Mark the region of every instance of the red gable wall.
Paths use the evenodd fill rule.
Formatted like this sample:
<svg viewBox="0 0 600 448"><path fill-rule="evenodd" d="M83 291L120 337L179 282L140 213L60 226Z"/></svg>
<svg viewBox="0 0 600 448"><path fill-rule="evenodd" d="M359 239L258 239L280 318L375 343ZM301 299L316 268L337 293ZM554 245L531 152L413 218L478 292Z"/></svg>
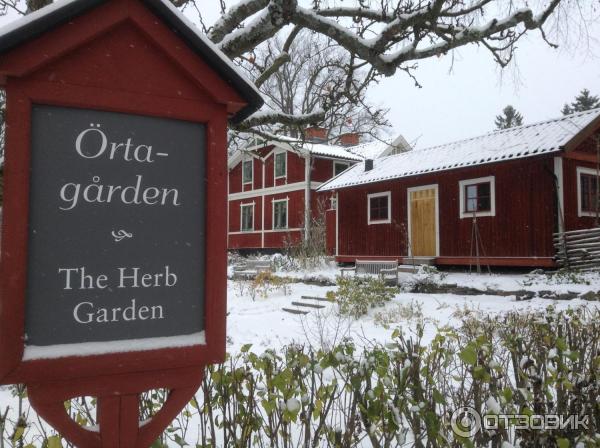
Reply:
<svg viewBox="0 0 600 448"><path fill-rule="evenodd" d="M496 196L496 217L478 217L478 224L486 255L490 257L553 257L552 235L556 224L553 161L551 157L531 158L412 177L339 190L339 256L385 256L392 257L407 256L407 188L437 184L439 189L440 257L468 257L471 252L472 219L468 218L461 219L459 215L459 181L493 175L495 179ZM367 225L367 194L391 191L391 204L392 222L388 224Z"/></svg>
<svg viewBox="0 0 600 448"><path fill-rule="evenodd" d="M229 193L251 192L256 189L256 194L248 194L244 198L229 199L229 249L247 249L260 248L283 249L291 242L298 243L302 238L304 223L306 185L305 181L305 158L292 151L287 151L287 175L283 178L274 179L274 154L282 150L269 146L254 152L262 159L254 158L254 180L253 187L247 186L242 187L242 163L240 162L229 171ZM311 160L310 182L320 183L330 179L333 175L333 159L317 158L313 156ZM272 231L272 200L288 199L288 229ZM240 205L254 203L254 231L240 232ZM318 205L319 200L325 200L325 210L329 205L329 195L318 194L315 189L311 189L311 213L315 217L324 207ZM264 193L264 235L262 235L263 225L262 206ZM263 166L265 182L262 186ZM269 190L264 191L263 187Z"/></svg>

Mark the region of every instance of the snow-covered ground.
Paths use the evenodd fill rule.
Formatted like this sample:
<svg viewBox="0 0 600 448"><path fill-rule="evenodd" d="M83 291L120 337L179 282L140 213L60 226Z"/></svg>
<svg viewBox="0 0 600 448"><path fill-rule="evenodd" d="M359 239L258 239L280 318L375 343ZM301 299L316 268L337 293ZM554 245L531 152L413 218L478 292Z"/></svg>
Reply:
<svg viewBox="0 0 600 448"><path fill-rule="evenodd" d="M326 297L326 292L335 290L334 286L319 286L296 283L290 284L288 294L278 291L271 293L267 299L258 297L253 301L246 295L240 294L237 281L229 280L228 308L229 312L227 323L228 339L228 351L234 353L243 345L251 343L254 351L259 352L268 348L277 348L290 343L317 345L321 342L330 343L342 333L351 337L359 343L372 341L385 342L390 339L393 329L399 326L405 329L412 329L420 319L425 323L425 339L432 338L437 327L458 324L458 315L467 311L489 314L511 311L541 310L553 305L557 310L584 305L599 306L598 302L590 302L579 299L567 300L554 300L535 297L531 300L517 301L515 296L483 295L462 296L451 294L426 294L403 292L398 294L384 307L372 309L367 316L355 321L337 317L334 303L326 303L323 310L312 310L306 315L296 315L285 312L282 308L302 309L290 304L304 296ZM600 274L591 274L587 276L589 284L577 284L571 283L557 284L540 276L530 276L519 274L486 274L450 273L440 282L485 290L490 289L506 291L529 290L533 291L576 292L600 291ZM309 278L323 277L335 280L335 269L327 269L304 274ZM409 283L416 277L411 274L401 274L401 282Z"/></svg>
<svg viewBox="0 0 600 448"><path fill-rule="evenodd" d="M541 310L551 305L558 309L581 306L598 307L600 302L590 302L579 299L567 300L554 300L535 297L531 300L517 301L516 296L486 295L427 294L407 292L398 292L389 303L382 307L370 310L368 315L356 320L339 317L334 303L307 300L309 303L325 305L323 309L305 308L310 312L304 316L285 312L282 308L301 309L291 303L303 300L301 296L326 297L328 291L333 291L336 286L320 286L303 283L301 279L320 279L334 282L339 270L334 264L327 264L319 268L303 272L297 271L278 271L278 275L293 278L286 291L280 290L271 291L266 297L256 296L252 300L248 288L248 282L228 279L227 351L233 354L238 353L243 345L252 344L252 351L259 353L267 349L279 349L285 345L293 343L321 347L328 347L340 342L343 337L351 337L359 345L365 345L375 342L385 343L391 340L392 330L399 328L408 333L415 329L418 322L423 322L425 326L424 341L432 339L438 327L457 324L464 313L479 312L488 315L511 311ZM544 274L498 274L438 273L434 271L415 274L401 274L400 282L405 286L403 291L408 291L411 283L418 279L427 279L437 284L452 284L484 290L514 291L519 290L586 293L600 291L600 273L572 276L548 276ZM16 402L7 388L0 388L0 413L10 406L14 409Z"/></svg>
<svg viewBox="0 0 600 448"><path fill-rule="evenodd" d="M590 290L596 291L600 289L600 272L569 274L545 274L539 271L516 273L490 273L484 272L480 274L475 272L469 273L465 266L464 270L454 271L442 271L438 274L433 276L437 283L452 284L480 289L496 289L506 291L513 291L523 289L534 291L549 290L560 293L569 291L576 292L586 292ZM278 270L277 275L298 279L305 279L309 280L322 279L334 282L341 272L334 262L324 262L318 268L305 270L295 270L287 271L283 269ZM398 275L401 284L409 282L415 278L414 274L402 272ZM574 283L573 279L579 280Z"/></svg>

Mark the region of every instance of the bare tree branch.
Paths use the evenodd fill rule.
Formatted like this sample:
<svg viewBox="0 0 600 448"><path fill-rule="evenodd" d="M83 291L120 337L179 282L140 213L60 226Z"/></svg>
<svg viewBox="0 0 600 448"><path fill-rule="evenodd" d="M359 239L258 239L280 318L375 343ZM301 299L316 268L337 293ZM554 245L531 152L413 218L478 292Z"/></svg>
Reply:
<svg viewBox="0 0 600 448"><path fill-rule="evenodd" d="M298 115L286 114L278 112L259 112L253 115L243 122L237 127L241 130L248 130L255 127L271 124L280 124L292 126L303 126L320 123L325 119L325 111L320 110L309 114Z"/></svg>
<svg viewBox="0 0 600 448"><path fill-rule="evenodd" d="M387 124L382 109L369 105L366 95L368 88L382 76L390 76L399 71L404 72L419 86L416 76L417 61L443 55L463 46L479 45L487 49L498 64L504 68L513 58L517 42L531 30L539 30L543 39L551 45L543 27L550 17L569 21L560 14L571 5L578 8L581 20L586 20L580 2L572 0L546 0L544 7L535 13L526 0L347 0L344 6L318 0L300 4L299 0L241 0L219 1L221 16L212 26L207 26L196 0L170 0L182 9L192 4L200 16L201 26L211 40L247 73L269 100L263 116L258 115L248 120L242 127L255 126L263 132L296 133L322 111L323 124L340 131L349 127L361 132L372 123L375 129ZM10 9L29 12L47 4L52 0L0 0L0 16ZM310 41L309 36L316 36L314 48L295 44L300 40ZM283 33L289 34L281 45Z"/></svg>
<svg viewBox="0 0 600 448"><path fill-rule="evenodd" d="M213 42L218 43L222 41L226 36L241 25L244 20L263 9L269 4L269 0L251 0L249 1L243 2L233 7L218 20L213 26L208 36Z"/></svg>

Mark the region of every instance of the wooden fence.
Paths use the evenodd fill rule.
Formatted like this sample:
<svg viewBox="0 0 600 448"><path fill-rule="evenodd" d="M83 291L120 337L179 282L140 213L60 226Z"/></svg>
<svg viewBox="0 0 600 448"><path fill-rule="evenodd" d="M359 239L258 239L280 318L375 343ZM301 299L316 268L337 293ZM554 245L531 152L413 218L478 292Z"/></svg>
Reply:
<svg viewBox="0 0 600 448"><path fill-rule="evenodd" d="M554 243L557 253L556 257L558 265L562 267L584 270L600 269L600 227L588 229L557 233L554 234Z"/></svg>

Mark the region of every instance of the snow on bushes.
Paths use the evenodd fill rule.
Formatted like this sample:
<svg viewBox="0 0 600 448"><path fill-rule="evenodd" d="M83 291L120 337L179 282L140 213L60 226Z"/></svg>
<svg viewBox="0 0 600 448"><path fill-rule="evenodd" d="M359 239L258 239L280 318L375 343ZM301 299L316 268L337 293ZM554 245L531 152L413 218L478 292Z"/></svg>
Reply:
<svg viewBox="0 0 600 448"><path fill-rule="evenodd" d="M341 276L336 278L337 287L336 291L328 293L328 298L335 300L338 304L340 314L358 318L366 314L370 308L381 306L392 299L397 291L395 288L387 287L383 280L376 278L355 276L353 277L345 277Z"/></svg>
<svg viewBox="0 0 600 448"><path fill-rule="evenodd" d="M312 351L302 346L290 346L256 355L248 344L223 364L207 368L202 385L191 403L153 446L240 447L350 447L432 446L446 448L463 446L484 447L591 447L600 445L599 429L600 413L597 399L600 389L600 311L583 308L558 312L551 308L544 312L513 312L498 316L467 316L457 328L441 328L430 343L424 343L422 328L410 337L399 330L394 331L393 342L359 349L351 342L345 342L328 351ZM453 411L466 406L475 409L480 415L499 414L586 416L587 428L519 430L510 424L495 431L479 431L472 440L462 439L453 432L451 418ZM42 444L45 436L34 428L38 420L30 413L27 420L19 419L11 408L1 433L7 447L25 446L35 439L37 446ZM148 394L144 405L158 410L166 394ZM81 405L71 408L86 415L86 424L93 425L95 412L84 412ZM95 403L87 402L88 409L93 409ZM15 432L17 424L24 429Z"/></svg>

